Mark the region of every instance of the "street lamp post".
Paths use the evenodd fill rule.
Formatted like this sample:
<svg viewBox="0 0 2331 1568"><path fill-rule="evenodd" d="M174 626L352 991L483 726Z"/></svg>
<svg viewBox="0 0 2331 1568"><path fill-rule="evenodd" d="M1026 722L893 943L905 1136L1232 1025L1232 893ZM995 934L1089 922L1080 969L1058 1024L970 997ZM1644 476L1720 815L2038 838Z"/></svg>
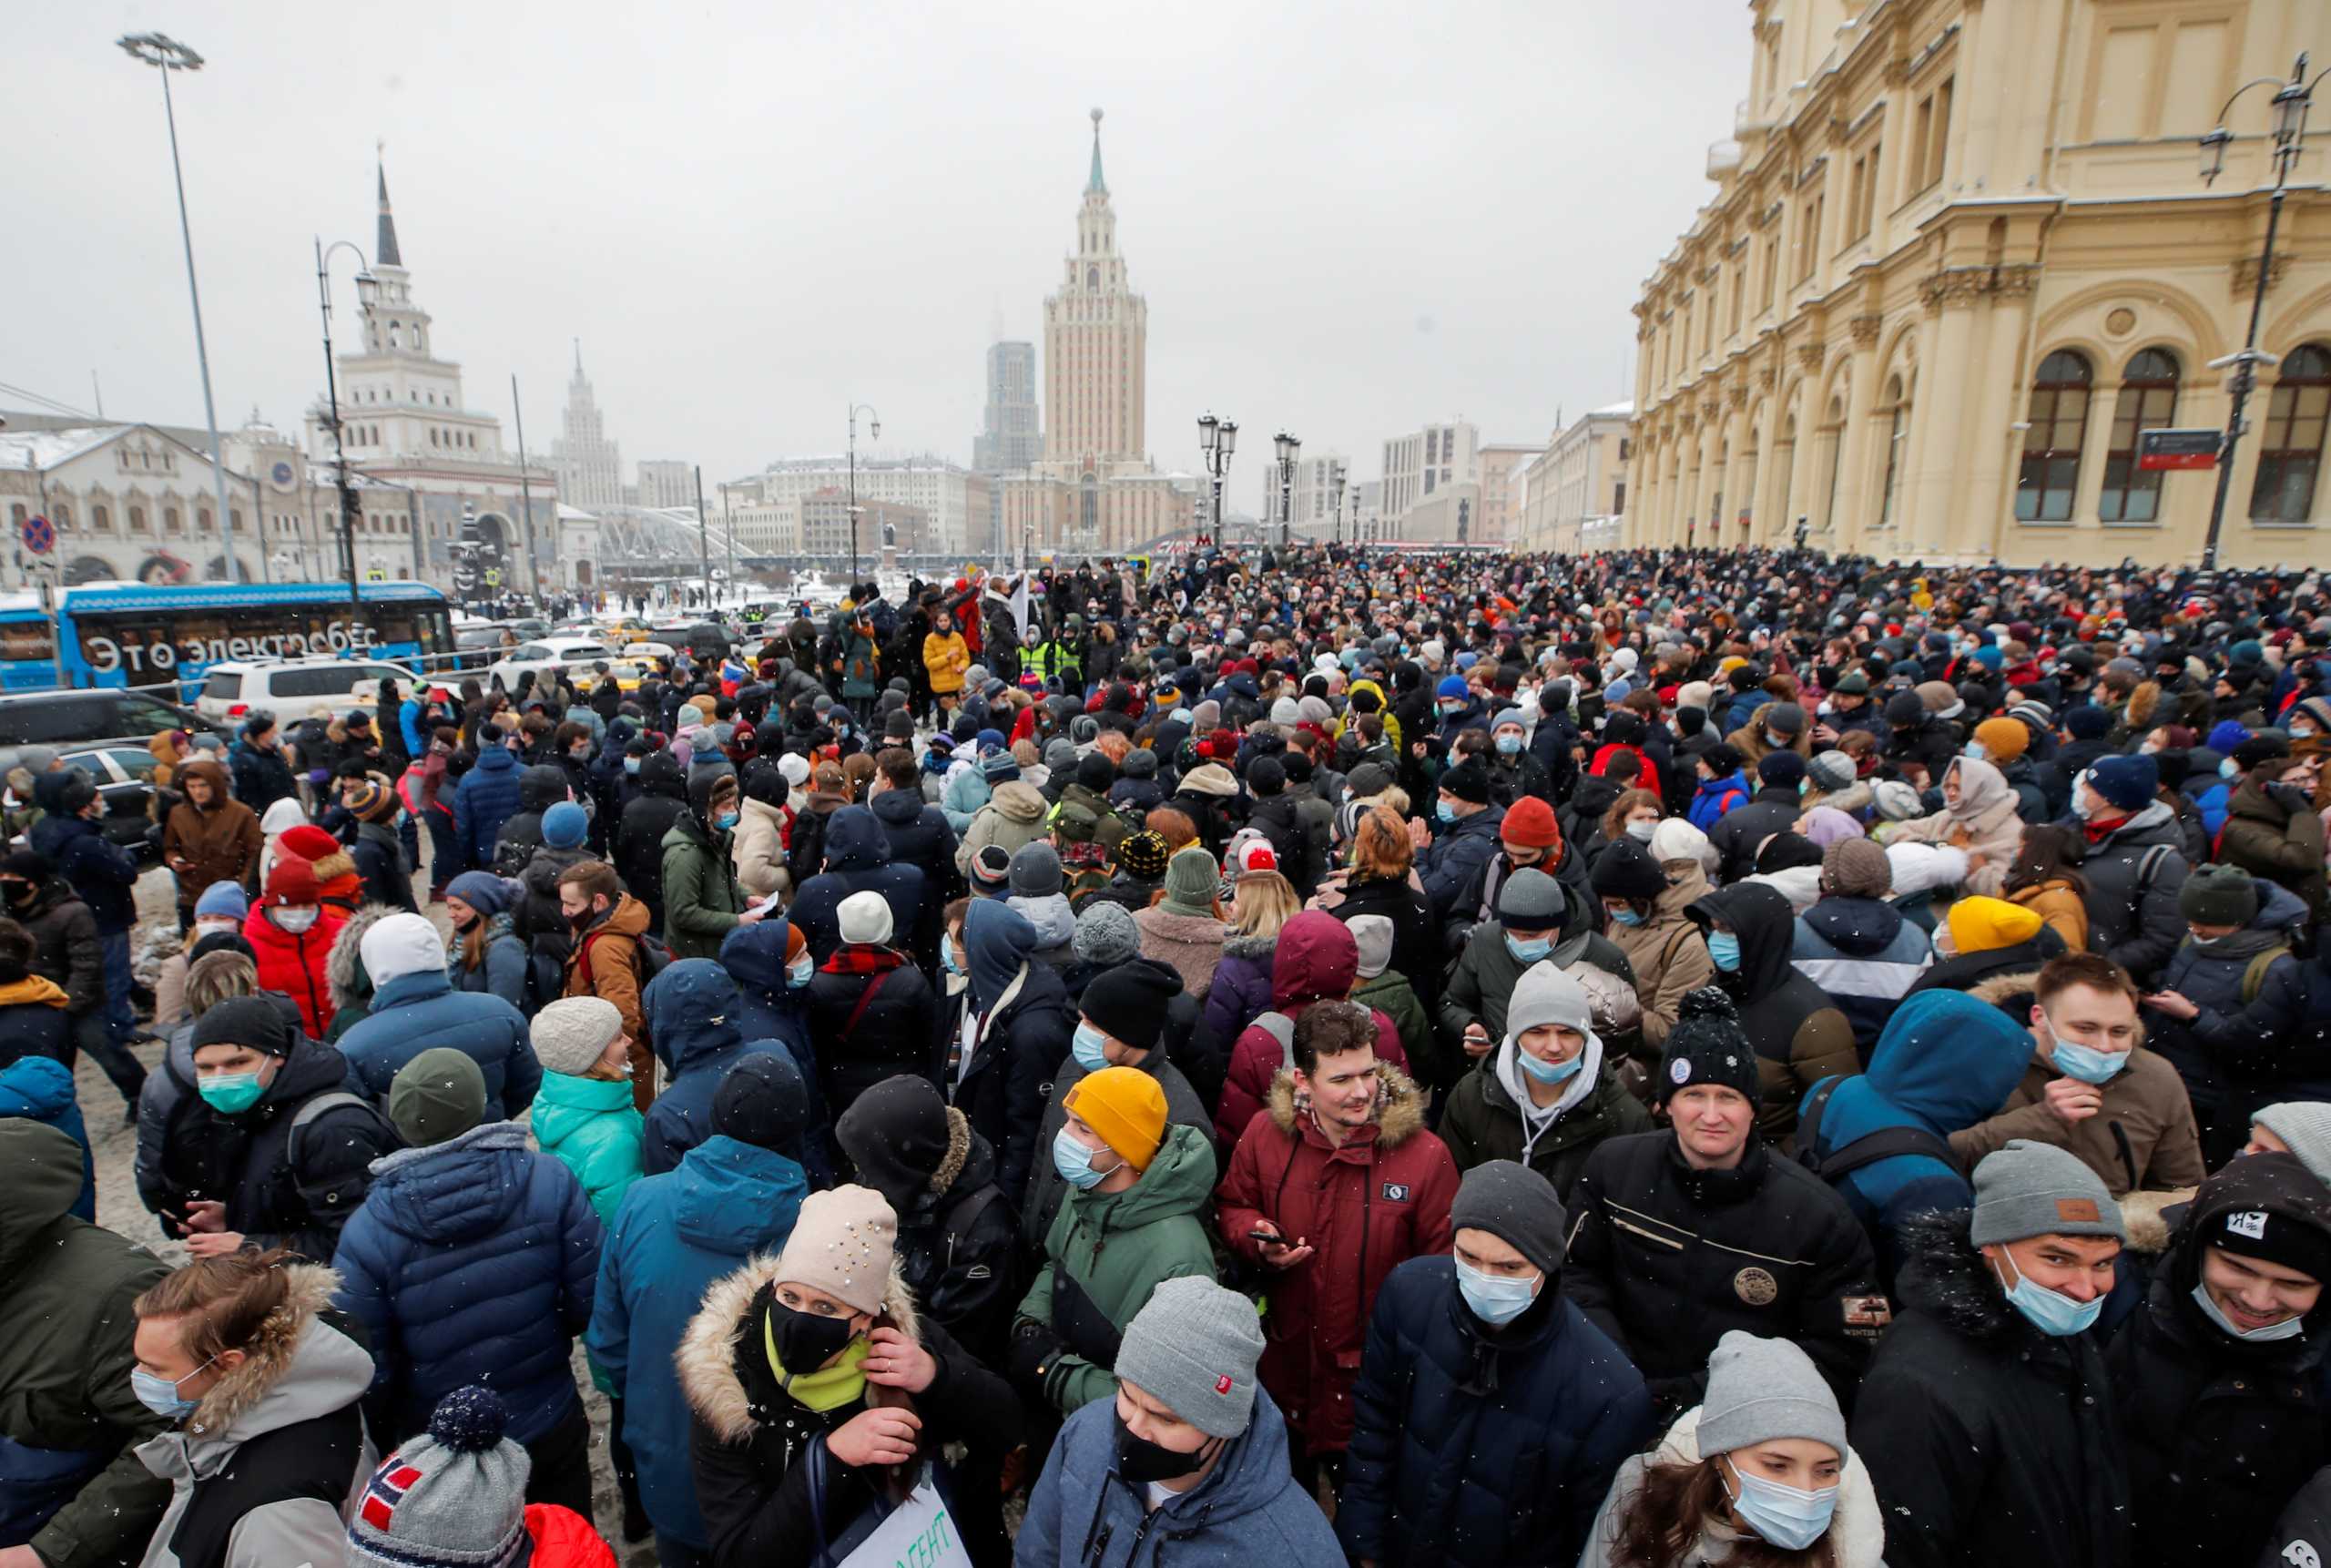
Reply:
<svg viewBox="0 0 2331 1568"><path fill-rule="evenodd" d="M1335 543L1339 547L1343 545L1344 524L1343 500L1347 487L1346 474L1339 467L1331 476L1332 507L1335 522Z"/></svg>
<svg viewBox="0 0 2331 1568"><path fill-rule="evenodd" d="M1291 493L1294 472L1300 450L1300 440L1283 430L1275 436L1275 446L1279 475L1279 504L1282 550L1291 549Z"/></svg>
<svg viewBox="0 0 2331 1568"><path fill-rule="evenodd" d="M870 438L879 441L880 433L879 413L870 405L853 403L849 412L849 511L851 547L851 585L853 595L858 583L860 560L858 524L859 514L855 493L855 443L858 415L862 412L869 416Z"/></svg>
<svg viewBox="0 0 2331 1568"><path fill-rule="evenodd" d="M2215 489L2201 565L2204 573L2216 569L2224 514L2230 491L2236 444L2244 429L2244 415L2248 398L2255 386L2255 367L2276 357L2258 351L2257 339L2290 169L2300 154L2314 87L2326 72L2307 80L2308 55L2298 54L2289 79L2261 77L2239 87L2222 109L2216 127L2200 138L2201 176L2206 188L2223 172L2226 149L2233 138L2224 123L2235 101L2254 87L2269 85L2277 88L2272 101L2275 177L2244 348L2220 363L2232 363L2229 416L2221 444Z"/></svg>
<svg viewBox="0 0 2331 1568"><path fill-rule="evenodd" d="M1222 546L1222 501L1226 478L1235 451L1237 425L1235 421L1218 420L1209 411L1198 419L1199 440L1205 464L1210 479L1210 501L1209 531L1216 549Z"/></svg>
<svg viewBox="0 0 2331 1568"><path fill-rule="evenodd" d="M337 402L335 358L331 339L331 311L329 289L328 260L342 247L355 254L360 267L355 278L360 311L369 318L379 287L361 248L347 240L339 241L330 248L323 247L319 237L315 240L323 351L327 367L327 423L334 440L336 487L340 503L341 531L351 598L351 638L362 623L359 570L354 535L356 499L344 453L343 420Z"/></svg>
<svg viewBox="0 0 2331 1568"><path fill-rule="evenodd" d="M194 49L158 32L125 35L117 45L136 60L158 68L162 79L168 127L195 330L219 524L222 534L227 582L237 582L232 519L226 489L223 453L216 418L198 285L169 84L171 71L198 71L206 62Z"/></svg>

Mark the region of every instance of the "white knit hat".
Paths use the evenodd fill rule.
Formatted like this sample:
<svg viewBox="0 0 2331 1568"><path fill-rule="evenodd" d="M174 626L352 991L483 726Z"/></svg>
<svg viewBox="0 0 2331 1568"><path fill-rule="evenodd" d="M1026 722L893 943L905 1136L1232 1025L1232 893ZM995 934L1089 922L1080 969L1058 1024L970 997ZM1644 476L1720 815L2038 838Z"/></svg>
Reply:
<svg viewBox="0 0 2331 1568"><path fill-rule="evenodd" d="M429 921L419 913L401 912L382 919L364 932L360 942L360 954L366 972L375 990L393 980L427 972L445 972L446 958L444 944Z"/></svg>
<svg viewBox="0 0 2331 1568"><path fill-rule="evenodd" d="M893 918L889 904L880 893L861 891L845 897L839 905L838 917L840 938L846 943L884 944L891 941L893 934Z"/></svg>
<svg viewBox="0 0 2331 1568"><path fill-rule="evenodd" d="M560 998L543 1006L532 1023L530 1035L535 1055L545 1071L570 1076L585 1076L622 1031L622 1017L615 1004L596 995Z"/></svg>

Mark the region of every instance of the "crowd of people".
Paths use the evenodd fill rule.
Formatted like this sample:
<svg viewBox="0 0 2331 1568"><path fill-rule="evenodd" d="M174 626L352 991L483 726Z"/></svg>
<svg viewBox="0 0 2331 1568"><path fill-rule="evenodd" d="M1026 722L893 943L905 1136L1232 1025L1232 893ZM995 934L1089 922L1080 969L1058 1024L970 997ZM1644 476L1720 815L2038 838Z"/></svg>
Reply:
<svg viewBox="0 0 2331 1568"><path fill-rule="evenodd" d="M2320 574L1919 567L1785 552L1421 556L1309 547L919 582L661 661L631 690L603 666L554 670L506 690L421 683L358 709L247 716L222 756L181 731L156 736L156 847L175 881L181 932L143 1031L128 954L138 862L103 835L88 777L35 750L8 776L0 915L0 1275L16 1331L0 1350L0 1566L613 1563L615 1541L667 1568L920 1562L1123 1568L1168 1563L1630 1568L2177 1568L2314 1561L2331 1532L2331 942L2325 942L2331 594ZM187 1259L168 1268L97 1203L82 1050L128 1103L138 1197ZM593 1451L604 1444L618 1497L594 1515Z"/></svg>

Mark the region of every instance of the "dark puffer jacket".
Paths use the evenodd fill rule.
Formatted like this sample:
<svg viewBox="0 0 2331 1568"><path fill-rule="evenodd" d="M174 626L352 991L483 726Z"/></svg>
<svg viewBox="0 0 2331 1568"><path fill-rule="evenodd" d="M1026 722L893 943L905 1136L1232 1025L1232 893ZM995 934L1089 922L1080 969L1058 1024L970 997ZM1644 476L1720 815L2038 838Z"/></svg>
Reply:
<svg viewBox="0 0 2331 1568"><path fill-rule="evenodd" d="M453 797L457 842L464 864L482 869L494 865L494 848L504 824L522 805L516 756L504 745L485 744L475 764L463 775Z"/></svg>
<svg viewBox="0 0 2331 1568"><path fill-rule="evenodd" d="M2181 993L2200 1009L2190 1021L2146 1009L2146 1044L2171 1062L2186 1085L2204 1139L2205 1163L2218 1166L2247 1140L2250 1112L2281 1099L2316 1097L2312 1091L2331 1076L2331 1064L2303 1043L2300 1025L2309 1011L2308 963L2291 951L2304 940L2307 909L2295 894L2264 878L2253 878L2260 911L2247 926L2203 948L2189 938L2179 944L2162 969L2161 990ZM2245 984L2254 963L2262 965L2254 984Z"/></svg>
<svg viewBox="0 0 2331 1568"><path fill-rule="evenodd" d="M1796 927L1788 900L1768 885L1747 883L1715 891L1691 903L1685 911L1706 934L1719 918L1738 935L1742 958L1736 972L1718 972L1717 982L1734 999L1759 1064L1758 1130L1768 1142L1784 1145L1793 1132L1798 1105L1806 1091L1822 1078L1861 1071L1852 1027L1843 1012L1817 985L1797 972L1790 962Z"/></svg>
<svg viewBox="0 0 2331 1568"><path fill-rule="evenodd" d="M941 808L923 802L918 790L891 788L872 797L867 805L887 840L891 866L916 868L923 878L920 914L913 929L901 928L894 932L894 942L915 952L926 963L936 959L940 913L948 899L959 892L961 880L954 868L955 835Z"/></svg>
<svg viewBox="0 0 2331 1568"><path fill-rule="evenodd" d="M1695 1170L1684 1160L1672 1130L1612 1139L1593 1152L1577 1187L1562 1288L1628 1353L1669 1415L1690 1407L1705 1393L1707 1359L1728 1329L1794 1340L1809 1355L1847 1411L1884 1316L1870 1299L1878 1294L1870 1242L1839 1196L1802 1166L1776 1156L1753 1135L1738 1166L1728 1170Z"/></svg>
<svg viewBox="0 0 2331 1568"><path fill-rule="evenodd" d="M528 1150L526 1129L510 1122L489 1122L436 1145L402 1151L382 1161L364 1205L343 1229L333 1264L342 1281L334 1303L363 1322L378 1368L367 1410L380 1447L423 1430L443 1396L473 1382L495 1389L509 1408L508 1436L524 1444L544 1437L578 1400L570 1361L573 1339L590 1323L603 1231L577 1179L557 1158Z"/></svg>
<svg viewBox="0 0 2331 1568"><path fill-rule="evenodd" d="M830 1115L837 1121L862 1092L890 1077L904 1073L936 1080L931 1048L937 1028L938 1007L929 983L908 955L895 948L846 943L829 954L807 988L806 1002L810 1034L818 1058L818 1081L824 1085Z"/></svg>
<svg viewBox="0 0 2331 1568"><path fill-rule="evenodd" d="M612 860L627 891L649 906L653 928L660 931L663 916L662 848L665 836L687 809L683 769L670 751L658 749L644 759L637 778L640 793L625 805L611 840Z"/></svg>
<svg viewBox="0 0 2331 1568"><path fill-rule="evenodd" d="M740 999L738 984L722 966L707 959L677 960L649 984L642 999L655 1053L669 1079L645 1115L642 1156L643 1173L653 1176L676 1168L687 1152L712 1136L711 1106L720 1078L739 1057L754 1051L790 1052L779 1039L746 1040L739 1028Z"/></svg>
<svg viewBox="0 0 2331 1568"><path fill-rule="evenodd" d="M137 862L128 851L112 844L95 822L78 817L61 815L62 806L47 804L60 798L64 785L50 786L48 779L76 780L86 777L75 769L44 776L36 791L51 813L35 824L29 835L30 848L49 859L56 871L87 903L101 935L127 932L137 921L132 890L139 873Z"/></svg>
<svg viewBox="0 0 2331 1568"><path fill-rule="evenodd" d="M89 906L61 876L50 876L39 885L28 905L11 905L9 912L25 925L36 942L32 971L66 992L69 1013L77 1016L104 1002L103 950L98 929Z"/></svg>
<svg viewBox="0 0 2331 1568"><path fill-rule="evenodd" d="M2090 921L2088 950L2106 956L2125 968L2143 989L2149 987L2184 934L2185 921L2179 908L2179 892L2190 869L2175 814L2166 804L2154 800L2129 818L2099 841L2087 845L2080 871L2086 883L2085 905Z"/></svg>
<svg viewBox="0 0 2331 1568"><path fill-rule="evenodd" d="M569 798L570 785L566 773L558 766L544 763L522 768L518 781L521 809L505 820L497 835L493 862L489 870L506 878L518 878L534 851L544 846L541 826L542 814L554 805Z"/></svg>
<svg viewBox="0 0 2331 1568"><path fill-rule="evenodd" d="M841 944L838 914L840 902L859 891L873 891L882 897L890 909L893 922L892 944L904 948L912 941L929 890L924 873L913 865L895 863L883 825L869 809L850 806L834 812L827 825L825 871L800 886L788 916L803 933L812 955L821 966Z"/></svg>
<svg viewBox="0 0 2331 1568"><path fill-rule="evenodd" d="M1906 1235L1902 1305L1871 1363L1851 1419L1848 1441L1866 1464L1887 1519L1886 1561L1894 1568L1970 1568L2012 1563L2066 1568L2127 1568L2132 1562L2132 1501L2126 1461L2102 1354L2092 1339L2043 1337L2007 1300L1996 1276L1969 1239L1970 1212L1961 1210L1913 1220Z"/></svg>
<svg viewBox="0 0 2331 1568"><path fill-rule="evenodd" d="M1654 1433L1651 1396L1626 1357L1549 1278L1527 1311L1501 1330L1488 1328L1463 1302L1451 1257L1413 1257L1391 1272L1378 1298L1352 1397L1355 1420L1335 1525L1352 1558L1406 1568L1514 1568L1574 1562L1619 1464Z"/></svg>
<svg viewBox="0 0 2331 1568"><path fill-rule="evenodd" d="M999 1154L998 1186L1016 1213L1024 1202L1035 1154L1036 1132L1059 1065L1065 1059L1077 1019L1057 970L1032 960L1036 932L1025 917L993 900L979 900L967 911L963 942L969 983L946 994L940 1004L935 1057L943 1064L961 1050L966 1009L986 1016L971 1059L954 1074L942 1074L942 1090Z"/></svg>
<svg viewBox="0 0 2331 1568"><path fill-rule="evenodd" d="M2146 1568L2180 1568L2192 1563L2244 1562L2264 1544L2272 1521L2326 1458L2323 1370L2331 1296L2320 1298L2297 1339L2253 1344L2237 1341L2209 1321L2193 1298L2207 1251L2232 1215L2264 1215L2266 1231L2288 1225L2331 1240L2331 1195L2292 1155L2265 1154L2234 1160L2204 1184L2185 1212L2142 1307L2113 1339L2104 1357L2128 1461L2137 1530L2135 1562Z"/></svg>
<svg viewBox="0 0 2331 1568"><path fill-rule="evenodd" d="M351 1084L384 1105L396 1073L425 1050L440 1047L458 1049L478 1063L487 1091L486 1119L518 1115L531 1105L542 1076L524 1014L498 996L456 990L443 969L402 974L376 986L367 1017L341 1037L340 1051L347 1058Z"/></svg>

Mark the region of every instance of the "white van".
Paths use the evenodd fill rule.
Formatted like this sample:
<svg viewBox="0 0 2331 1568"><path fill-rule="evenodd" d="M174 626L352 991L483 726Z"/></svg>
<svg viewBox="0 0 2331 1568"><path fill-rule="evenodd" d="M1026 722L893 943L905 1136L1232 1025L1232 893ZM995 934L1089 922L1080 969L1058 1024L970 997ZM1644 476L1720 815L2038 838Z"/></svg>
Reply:
<svg viewBox="0 0 2331 1568"><path fill-rule="evenodd" d="M286 723L304 717L320 705L340 712L376 701L380 681L392 678L405 692L421 678L409 667L385 661L327 657L264 662L226 661L209 666L195 706L198 712L216 721L233 723L253 709L266 708Z"/></svg>

